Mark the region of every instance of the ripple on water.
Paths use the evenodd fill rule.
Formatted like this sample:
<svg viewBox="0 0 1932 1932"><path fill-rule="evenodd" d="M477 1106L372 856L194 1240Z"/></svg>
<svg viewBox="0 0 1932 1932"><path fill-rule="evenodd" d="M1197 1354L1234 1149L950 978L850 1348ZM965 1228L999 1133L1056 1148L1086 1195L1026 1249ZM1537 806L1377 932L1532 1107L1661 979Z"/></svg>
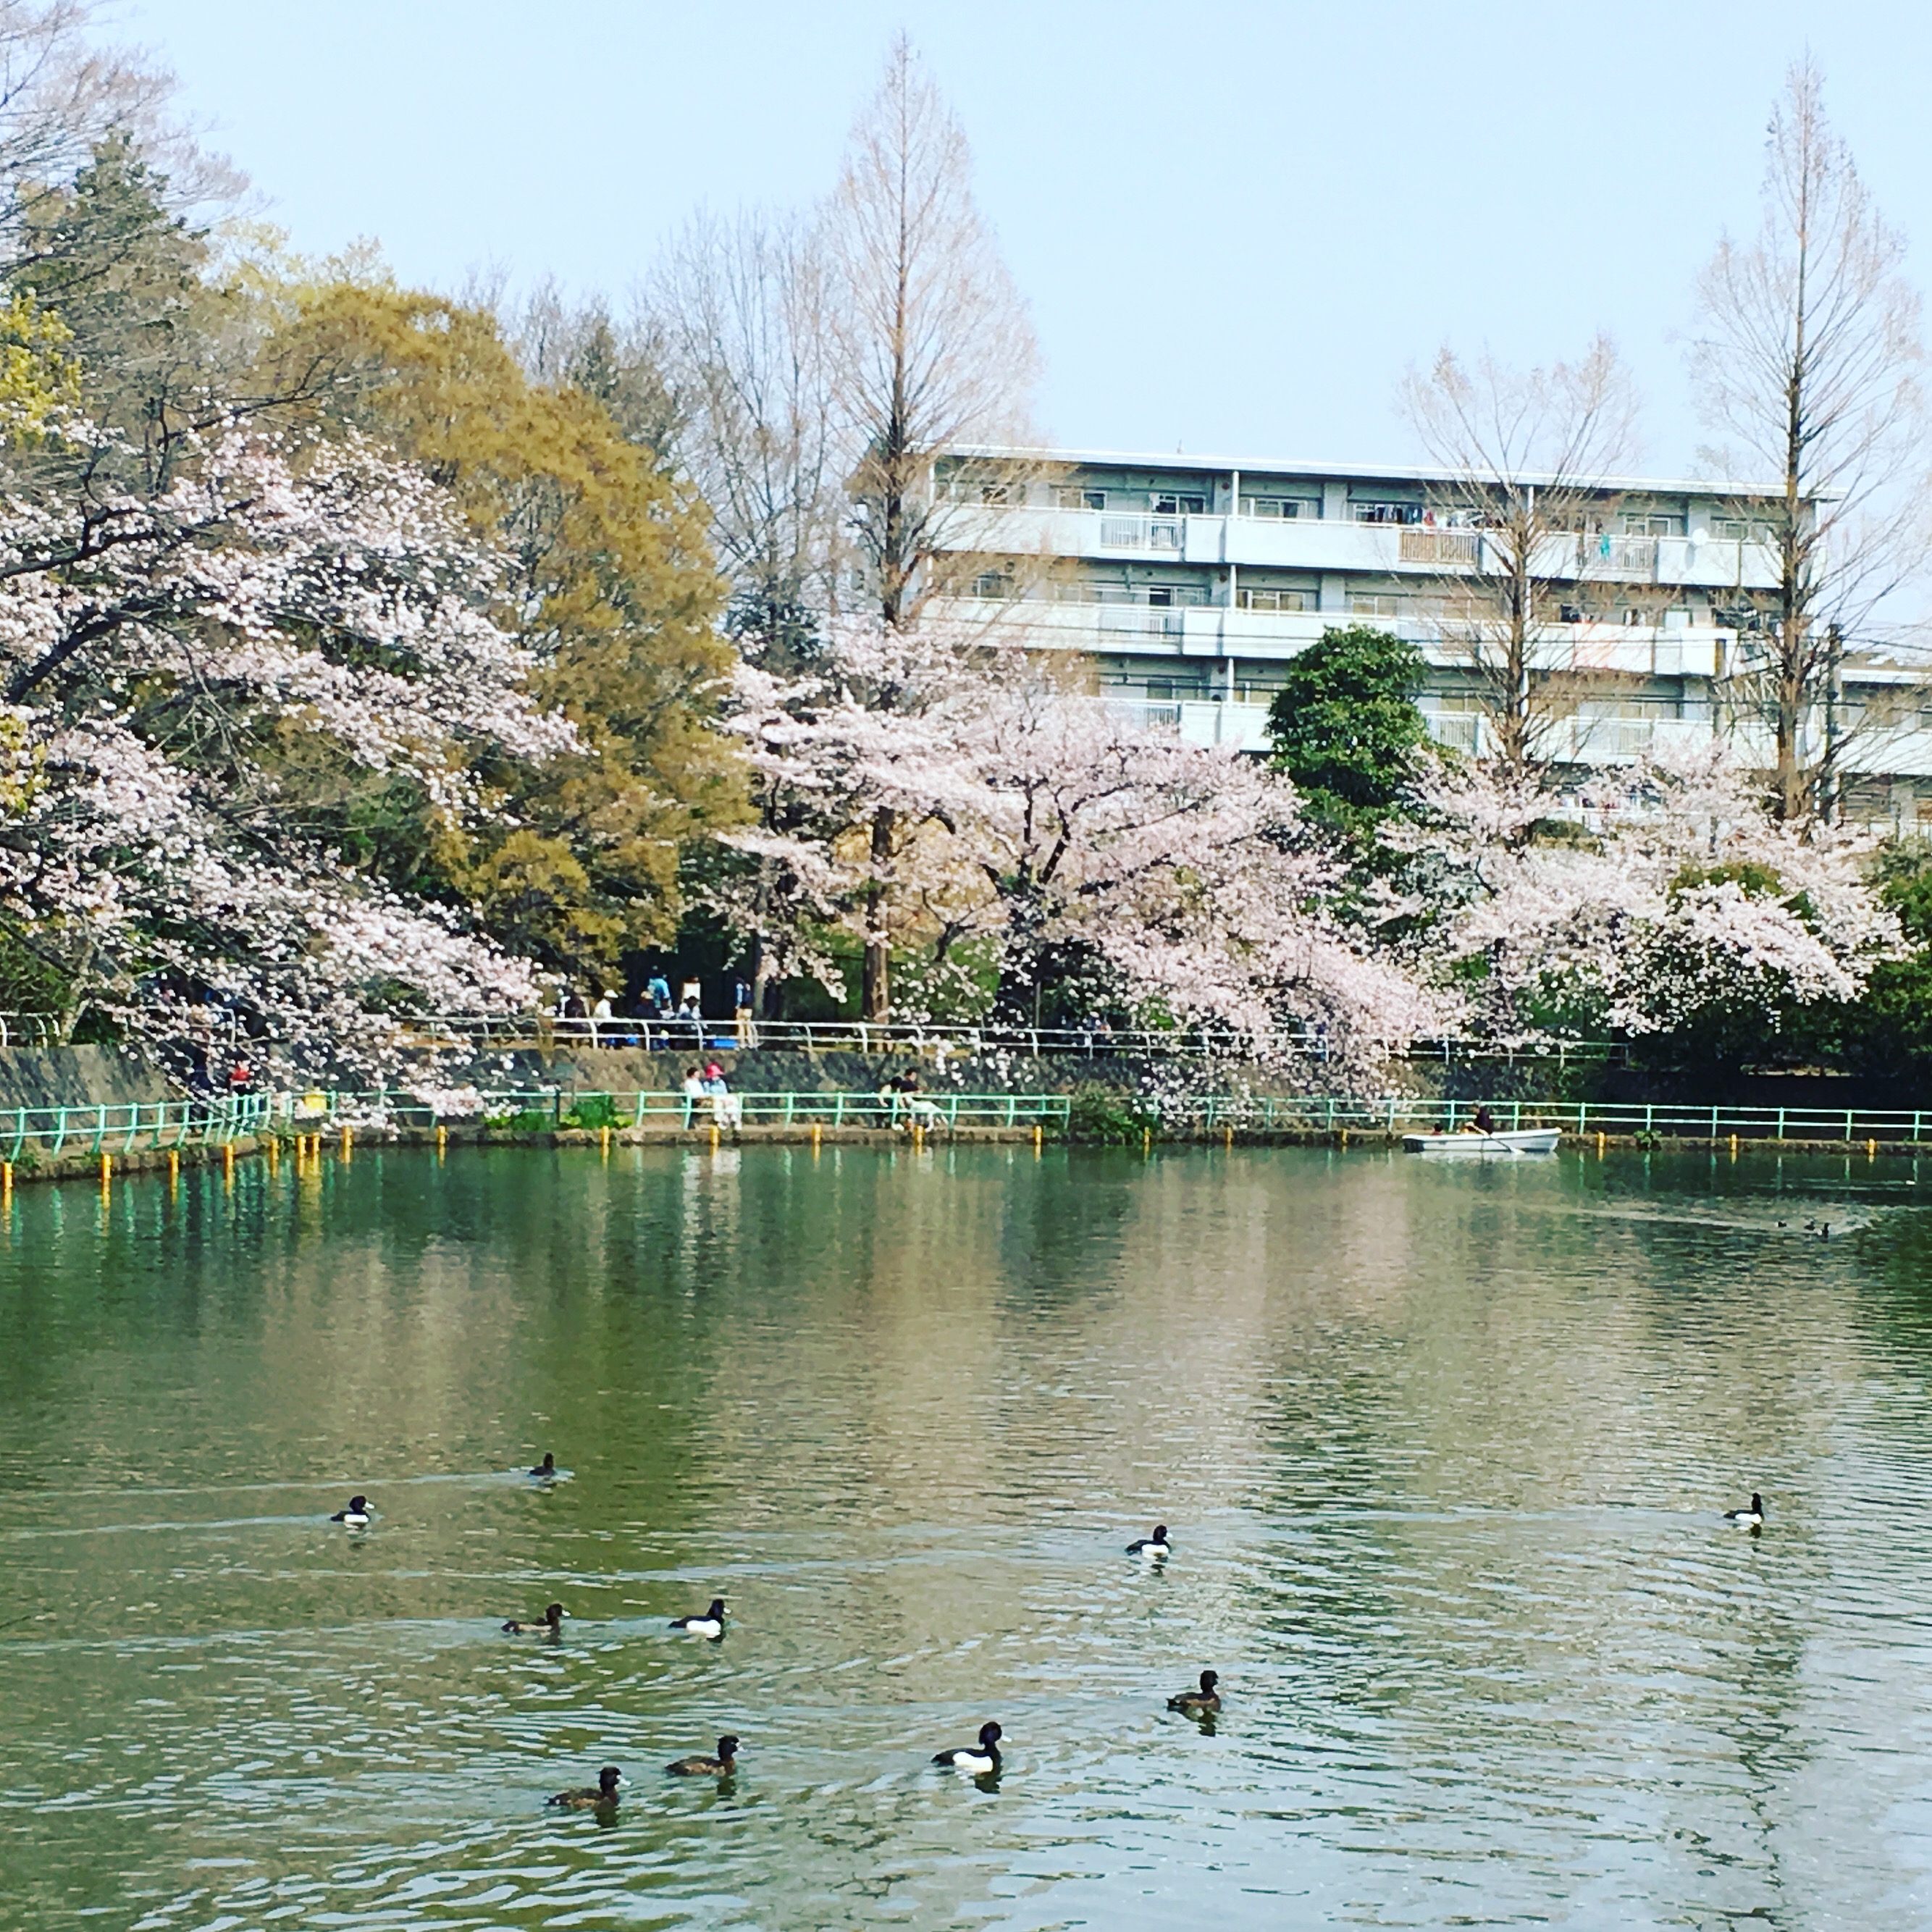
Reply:
<svg viewBox="0 0 1932 1932"><path fill-rule="evenodd" d="M184 1240L164 1209L103 1235L22 1190L0 1262L0 1520L14 1598L0 1732L0 1894L38 1925L118 1915L148 1929L310 1922L406 1931L529 1922L683 1925L1570 1923L1917 1926L1932 1918L1927 1669L1932 1641L1925 1215L1905 1166L1570 1161L1473 1173L1291 1152L1138 1160L955 1150L928 1166L764 1150L725 1171L656 1151L614 1161L358 1158L319 1207L255 1174L249 1214ZM991 1716L1006 1728L1008 1769L989 1790L928 1766ZM628 1777L615 1816L546 1813L543 1797L610 1761ZM662 1766L731 1729L746 1739L734 1780L668 1780ZM1225 1711L1202 1726L1164 1708L1205 1664L1222 1671ZM732 1609L722 1642L678 1638L666 1622L722 1591ZM502 1466L539 1438L578 1473L553 1490ZM554 1594L573 1612L558 1643L500 1634ZM382 1512L366 1536L323 1520L353 1486ZM1165 1566L1121 1553L1158 1518L1174 1527ZM1757 1538L1718 1520L1756 1487L1771 1508ZM1775 1224L1830 1217L1830 1244Z"/></svg>

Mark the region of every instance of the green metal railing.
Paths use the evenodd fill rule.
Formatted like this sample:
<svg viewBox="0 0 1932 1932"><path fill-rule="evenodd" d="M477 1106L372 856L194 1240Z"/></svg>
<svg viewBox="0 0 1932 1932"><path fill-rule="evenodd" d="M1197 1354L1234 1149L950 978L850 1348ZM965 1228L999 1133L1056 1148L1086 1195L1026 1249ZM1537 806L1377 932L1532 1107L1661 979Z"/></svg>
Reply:
<svg viewBox="0 0 1932 1932"><path fill-rule="evenodd" d="M715 1126L952 1130L996 1128L1066 1131L1072 1103L1067 1094L751 1091L729 1096L722 1109L713 1098L671 1092L596 1093L543 1088L482 1094L481 1118L495 1124L623 1129L654 1125L700 1132ZM422 1129L478 1115L442 1113L428 1099L397 1090L356 1093L310 1090L308 1093L0 1110L0 1158L17 1162L30 1148L50 1158L64 1153L121 1154L227 1142L246 1134L398 1125ZM1840 1144L1925 1143L1932 1111L1707 1106L1497 1100L1486 1103L1498 1127L1508 1130L1555 1126L1573 1138L1606 1136L1714 1143L1728 1140ZM1161 1134L1185 1136L1233 1133L1386 1136L1452 1130L1471 1122L1478 1102L1395 1097L1201 1096L1147 1103Z"/></svg>
<svg viewBox="0 0 1932 1932"><path fill-rule="evenodd" d="M698 1130L716 1124L932 1128L1068 1126L1072 1102L1066 1094L973 1095L937 1090L906 1096L868 1092L746 1092L732 1094L722 1116L711 1096L688 1098L680 1092L594 1092L548 1088L483 1094L484 1118L494 1122L628 1127L666 1124ZM1570 1136L1648 1135L1679 1139L1852 1142L1925 1141L1932 1111L1708 1106L1498 1100L1486 1103L1500 1127L1556 1127ZM1472 1121L1479 1102L1403 1097L1196 1096L1142 1102L1163 1133L1362 1133L1390 1136L1451 1130ZM326 1118L384 1119L407 1125L434 1126L439 1117L427 1103L395 1091L382 1095L327 1095ZM326 1096L308 1096L311 1109Z"/></svg>
<svg viewBox="0 0 1932 1932"><path fill-rule="evenodd" d="M484 1119L506 1125L520 1121L561 1126L608 1124L617 1129L665 1124L695 1129L718 1124L929 1128L1066 1126L1071 1102L1065 1094L976 1095L940 1091L911 1095L844 1091L735 1092L727 1096L722 1108L712 1096L688 1096L680 1092L598 1092L544 1089L491 1092L482 1096ZM439 1117L426 1102L394 1093L383 1095L329 1096L331 1115L358 1112L411 1125L434 1125Z"/></svg>
<svg viewBox="0 0 1932 1932"><path fill-rule="evenodd" d="M267 1123L274 1100L263 1094L200 1100L0 1109L0 1158L17 1162L30 1148L52 1158L65 1152L118 1153L221 1143L254 1132Z"/></svg>
<svg viewBox="0 0 1932 1932"><path fill-rule="evenodd" d="M1663 1138L1846 1142L1916 1142L1924 1140L1932 1111L1715 1106L1499 1100L1486 1102L1392 1097L1372 1100L1342 1097L1200 1096L1161 1102L1158 1111L1164 1126L1179 1130L1401 1133L1450 1130L1472 1122L1478 1105L1486 1104L1498 1127L1507 1130L1552 1126L1577 1137L1648 1135Z"/></svg>

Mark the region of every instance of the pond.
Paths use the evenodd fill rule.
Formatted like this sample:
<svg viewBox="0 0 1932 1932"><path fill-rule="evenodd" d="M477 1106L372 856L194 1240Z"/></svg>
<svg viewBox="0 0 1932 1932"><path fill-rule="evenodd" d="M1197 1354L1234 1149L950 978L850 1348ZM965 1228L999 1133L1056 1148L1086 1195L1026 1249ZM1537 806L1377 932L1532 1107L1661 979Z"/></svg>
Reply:
<svg viewBox="0 0 1932 1932"><path fill-rule="evenodd" d="M928 1927L1638 1926L1919 1927L1932 1920L1931 1176L1902 1161L1691 1154L1448 1164L1368 1151L764 1148L356 1151L352 1162L19 1189L0 1225L0 1921L41 1928ZM1001 1774L980 1780L927 1762L994 1719L1004 1729ZM665 1763L740 1736L735 1777L669 1778ZM625 1774L614 1810L547 1808L609 1762ZM1220 1672L1224 1708L1199 1723L1165 1707L1205 1666ZM500 1631L556 1599L569 1612L557 1642ZM668 1627L722 1594L729 1620L716 1642ZM1768 1518L1756 1535L1720 1519L1756 1490ZM1158 1520L1171 1527L1164 1563L1124 1553ZM365 1530L329 1520L358 1491L375 1512ZM519 1473L549 1450L569 1478L548 1485Z"/></svg>

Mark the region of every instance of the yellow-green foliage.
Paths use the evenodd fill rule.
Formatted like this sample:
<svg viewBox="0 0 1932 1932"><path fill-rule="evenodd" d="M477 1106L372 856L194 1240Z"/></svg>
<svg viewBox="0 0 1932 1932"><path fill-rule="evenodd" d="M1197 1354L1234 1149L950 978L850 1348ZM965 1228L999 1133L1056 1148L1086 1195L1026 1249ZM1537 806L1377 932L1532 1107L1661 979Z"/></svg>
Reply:
<svg viewBox="0 0 1932 1932"><path fill-rule="evenodd" d="M39 446L58 432L63 416L79 406L81 398L80 362L67 352L73 340L71 331L58 316L42 310L32 290L15 291L0 309L0 440L16 446Z"/></svg>
<svg viewBox="0 0 1932 1932"><path fill-rule="evenodd" d="M586 752L541 766L484 775L495 788L500 830L446 834L440 860L505 940L563 963L612 960L625 946L666 940L676 928L678 851L700 829L741 817L743 793L734 755L712 726L730 654L713 628L724 593L706 545L703 506L643 448L626 440L600 402L579 390L530 382L488 313L364 279L321 283L296 290L273 352L290 362L326 363L340 371L331 408L388 437L456 494L474 520L506 544L516 562L511 622L541 658L539 693L572 718Z"/></svg>

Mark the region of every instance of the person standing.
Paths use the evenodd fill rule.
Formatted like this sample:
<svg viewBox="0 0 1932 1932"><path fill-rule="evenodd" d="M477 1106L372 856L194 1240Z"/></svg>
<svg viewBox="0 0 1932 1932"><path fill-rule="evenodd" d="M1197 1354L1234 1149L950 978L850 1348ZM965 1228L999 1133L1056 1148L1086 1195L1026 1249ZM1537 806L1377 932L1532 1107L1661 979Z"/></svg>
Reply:
<svg viewBox="0 0 1932 1932"><path fill-rule="evenodd" d="M734 981L734 1031L737 1045L742 1048L748 1048L754 1044L753 1001L754 991L752 984L741 976Z"/></svg>
<svg viewBox="0 0 1932 1932"><path fill-rule="evenodd" d="M611 997L608 990L602 992L591 1010L590 1034L591 1044L595 1046L601 1043L603 1036L600 1030L600 1026L608 1028L608 1023L614 1017Z"/></svg>

